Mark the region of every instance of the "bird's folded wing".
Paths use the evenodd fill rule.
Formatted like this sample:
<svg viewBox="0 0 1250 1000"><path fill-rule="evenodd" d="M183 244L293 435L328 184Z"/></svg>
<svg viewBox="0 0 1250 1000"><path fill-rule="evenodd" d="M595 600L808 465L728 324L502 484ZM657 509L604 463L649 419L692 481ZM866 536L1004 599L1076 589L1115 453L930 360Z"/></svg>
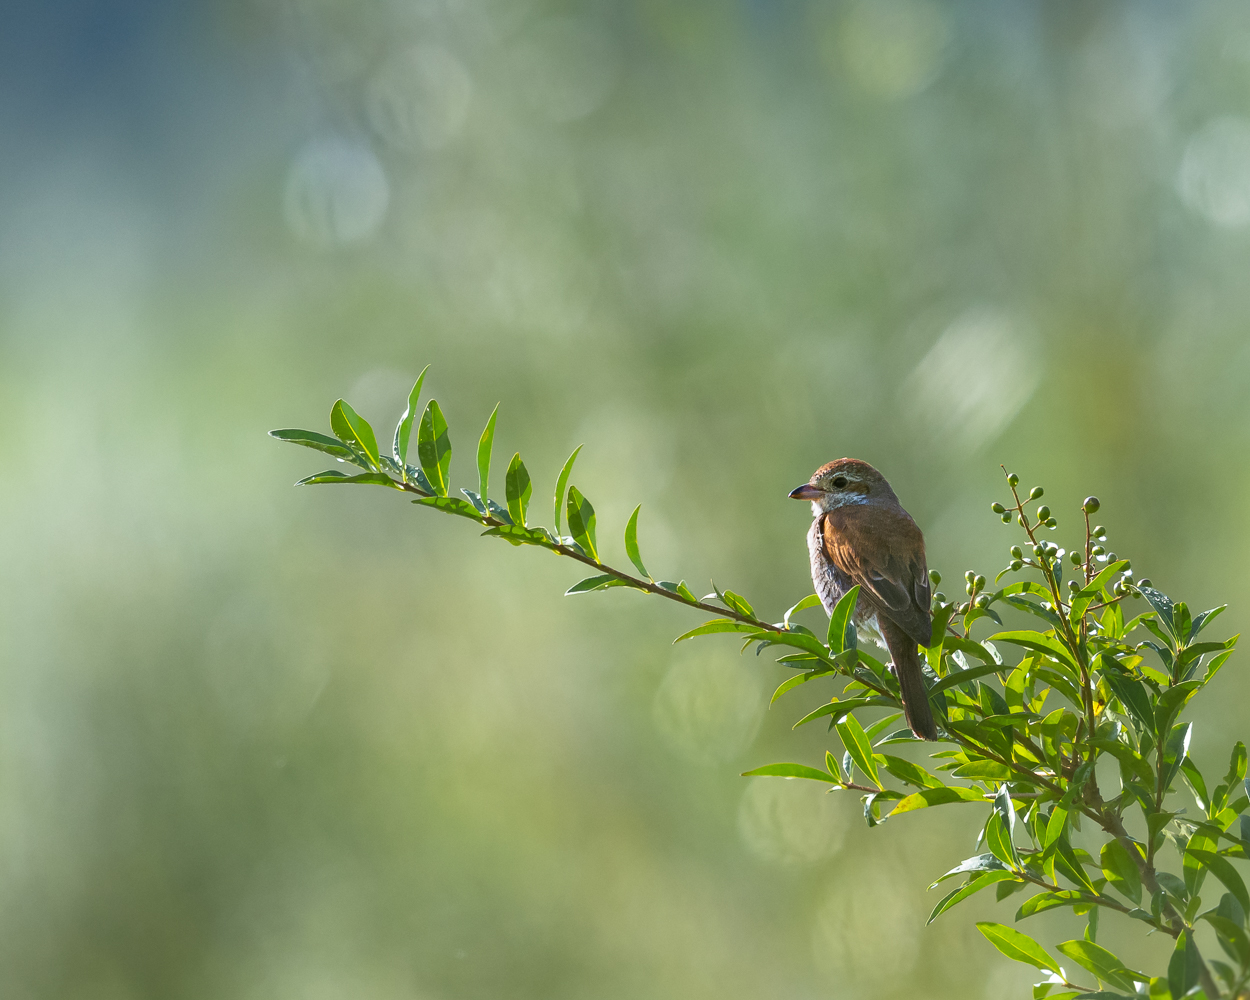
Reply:
<svg viewBox="0 0 1250 1000"><path fill-rule="evenodd" d="M823 537L825 553L837 569L870 594L885 613L920 645L927 646L931 639L930 591L921 532L912 520L897 518L873 531L863 510L831 512L824 520Z"/></svg>

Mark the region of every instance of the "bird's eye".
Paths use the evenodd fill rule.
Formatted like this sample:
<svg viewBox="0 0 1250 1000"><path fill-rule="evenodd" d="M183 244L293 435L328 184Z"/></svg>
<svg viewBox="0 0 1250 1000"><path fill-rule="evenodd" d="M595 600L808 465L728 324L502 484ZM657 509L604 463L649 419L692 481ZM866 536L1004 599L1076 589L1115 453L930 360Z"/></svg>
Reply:
<svg viewBox="0 0 1250 1000"><path fill-rule="evenodd" d="M840 489L845 488L848 484L848 480L842 476L837 476L832 481L832 485L836 488Z"/></svg>

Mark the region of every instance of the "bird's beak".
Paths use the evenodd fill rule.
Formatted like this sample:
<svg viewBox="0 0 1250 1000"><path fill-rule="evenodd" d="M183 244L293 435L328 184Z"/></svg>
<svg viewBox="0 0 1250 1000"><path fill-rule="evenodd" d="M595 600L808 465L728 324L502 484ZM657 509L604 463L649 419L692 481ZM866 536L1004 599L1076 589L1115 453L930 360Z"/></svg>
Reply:
<svg viewBox="0 0 1250 1000"><path fill-rule="evenodd" d="M815 501L824 495L824 491L809 483L805 483L789 493L789 497L793 499L802 500Z"/></svg>

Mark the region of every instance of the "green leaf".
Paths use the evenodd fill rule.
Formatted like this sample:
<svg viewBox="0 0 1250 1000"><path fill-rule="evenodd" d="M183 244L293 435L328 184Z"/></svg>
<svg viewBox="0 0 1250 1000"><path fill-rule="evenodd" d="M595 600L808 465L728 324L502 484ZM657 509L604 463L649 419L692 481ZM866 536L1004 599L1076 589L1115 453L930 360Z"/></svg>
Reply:
<svg viewBox="0 0 1250 1000"><path fill-rule="evenodd" d="M1009 631L998 633L990 637L990 642L1005 642L1042 652L1074 670L1076 666L1071 654L1058 639L1035 631Z"/></svg>
<svg viewBox="0 0 1250 1000"><path fill-rule="evenodd" d="M1019 855L1014 843L1014 835L1016 819L1016 815L1011 799L1008 785L1004 782L999 788L994 800L994 807L996 815L1000 818L1002 826L1002 840L999 845L1007 852L1008 857L1002 859L1007 863L1019 865ZM994 845L988 845L992 852Z"/></svg>
<svg viewBox="0 0 1250 1000"><path fill-rule="evenodd" d="M634 587L634 585L610 574L605 574L584 579L571 587L565 593L566 597L615 587Z"/></svg>
<svg viewBox="0 0 1250 1000"><path fill-rule="evenodd" d="M843 652L847 648L848 626L852 627L853 616L860 589L859 585L854 585L840 599L835 606L830 618L828 633L828 643L831 653L835 654Z"/></svg>
<svg viewBox="0 0 1250 1000"><path fill-rule="evenodd" d="M406 408L396 428L393 444L393 455L395 460L403 469L407 464L407 456L412 425L416 415L422 384L429 367L428 364L420 373L409 395ZM481 493L485 495L484 485Z"/></svg>
<svg viewBox="0 0 1250 1000"><path fill-rule="evenodd" d="M1131 992L1135 991L1134 980L1148 983L1150 976L1127 969L1119 958L1109 951L1093 942L1082 940L1073 940L1061 943L1055 947L1059 952L1075 961L1102 981L1121 989Z"/></svg>
<svg viewBox="0 0 1250 1000"><path fill-rule="evenodd" d="M566 513L569 531L573 538L595 562L599 562L595 534L595 514L592 504L573 486L569 486Z"/></svg>
<svg viewBox="0 0 1250 1000"><path fill-rule="evenodd" d="M1193 794L1198 805L1205 812L1209 812L1210 798L1203 777L1190 757L1186 756L1183 760L1181 766L1182 773Z"/></svg>
<svg viewBox="0 0 1250 1000"><path fill-rule="evenodd" d="M931 890L944 881L959 874L988 871L1009 871L1000 861L991 854L982 854L965 860L938 878L929 888Z"/></svg>
<svg viewBox="0 0 1250 1000"><path fill-rule="evenodd" d="M998 671L1008 669L993 656L981 643L958 636L947 636L944 643L945 649L960 652L977 658L987 665L993 666Z"/></svg>
<svg viewBox="0 0 1250 1000"><path fill-rule="evenodd" d="M744 617L755 618L755 612L751 604L739 595L734 592L729 590L725 590L722 595L723 601L733 610Z"/></svg>
<svg viewBox="0 0 1250 1000"><path fill-rule="evenodd" d="M770 706L774 703L784 694L798 686L802 685L816 676L821 675L828 676L828 672L811 670L789 677L778 686L770 700Z"/></svg>
<svg viewBox="0 0 1250 1000"><path fill-rule="evenodd" d="M847 715L835 725L844 746L861 772L868 776L876 786L881 787L871 743L859 722L853 715Z"/></svg>
<svg viewBox="0 0 1250 1000"><path fill-rule="evenodd" d="M625 531L625 546L627 555L632 563L646 579L650 581L651 577L642 561L637 540L637 523L641 505L638 505L634 510L627 524Z"/></svg>
<svg viewBox="0 0 1250 1000"><path fill-rule="evenodd" d="M1128 560L1120 560L1109 564L1089 583L1072 596L1069 615L1072 622L1077 622L1084 615L1085 611L1092 602L1098 599L1113 577L1121 573L1130 566Z"/></svg>
<svg viewBox="0 0 1250 1000"><path fill-rule="evenodd" d="M1016 854L1015 846L1005 827L1000 813L996 811L990 816L986 826L985 836L986 844L995 856L1014 869L1019 866L1019 860Z"/></svg>
<svg viewBox="0 0 1250 1000"><path fill-rule="evenodd" d="M1215 930L1221 940L1221 944L1229 955L1244 966L1250 965L1250 939L1243 928L1233 921L1214 912L1209 912L1201 915L1201 919L1207 920Z"/></svg>
<svg viewBox="0 0 1250 1000"><path fill-rule="evenodd" d="M381 465L377 443L372 429L368 422L358 415L345 400L339 399L332 408L330 420L332 430L345 445L357 447L371 469L381 471Z"/></svg>
<svg viewBox="0 0 1250 1000"><path fill-rule="evenodd" d="M449 470L452 451L447 425L437 401L430 400L422 416L418 429L418 455L421 468L438 496L446 496L449 482Z"/></svg>
<svg viewBox="0 0 1250 1000"><path fill-rule="evenodd" d="M1185 641L1190 642L1221 613L1227 608L1227 605L1222 605L1204 612L1198 615L1194 620Z"/></svg>
<svg viewBox="0 0 1250 1000"><path fill-rule="evenodd" d="M454 497L434 496L421 498L411 501L415 504L433 507L443 511L453 513L480 522L481 514L472 504L462 499Z"/></svg>
<svg viewBox="0 0 1250 1000"><path fill-rule="evenodd" d="M554 498L554 531L559 536L564 503L565 490L573 467L577 457L583 445L578 445L566 461L558 477Z"/></svg>
<svg viewBox="0 0 1250 1000"><path fill-rule="evenodd" d="M1055 867L1074 883L1094 895L1098 895L1097 889L1084 871L1084 867L1069 843L1066 837L1060 836L1055 845L1054 854Z"/></svg>
<svg viewBox="0 0 1250 1000"><path fill-rule="evenodd" d="M342 461L351 463L367 469L367 464L357 458L356 454L339 440L316 432L293 428L270 430L269 435L279 440L304 446L330 455Z"/></svg>
<svg viewBox="0 0 1250 1000"><path fill-rule="evenodd" d="M911 794L902 799L890 813L891 817L900 814L937 805L959 802L986 802L985 796L977 789L954 786L944 786L942 787L925 789Z"/></svg>
<svg viewBox="0 0 1250 1000"><path fill-rule="evenodd" d="M992 674L998 673L1006 669L1001 665L992 663L949 673L930 688L929 693L931 698L938 693L972 680Z"/></svg>
<svg viewBox="0 0 1250 1000"><path fill-rule="evenodd" d="M888 705L892 702L878 696L855 698L843 700L834 699L806 715L794 724L795 729L809 722L819 718L830 717L830 724L835 724L849 713L859 708L874 705Z"/></svg>
<svg viewBox="0 0 1250 1000"><path fill-rule="evenodd" d="M1138 589L1142 595L1154 609L1158 620L1173 639L1177 638L1174 619L1174 605L1170 598L1150 586L1139 586Z"/></svg>
<svg viewBox="0 0 1250 1000"><path fill-rule="evenodd" d="M884 766L888 772L903 782L914 785L920 788L932 788L943 787L943 783L920 766L908 760L887 754L883 756L885 761Z"/></svg>
<svg viewBox="0 0 1250 1000"><path fill-rule="evenodd" d="M805 765L794 763L779 763L769 765L743 772L741 776L775 776L791 778L802 778L820 781L833 784L840 784L839 779L830 773Z"/></svg>
<svg viewBox="0 0 1250 1000"><path fill-rule="evenodd" d="M1238 740L1230 756L1229 770L1224 782L1231 787L1246 777L1247 771L1247 749L1244 743Z"/></svg>
<svg viewBox="0 0 1250 1000"><path fill-rule="evenodd" d="M402 486L397 483L384 473L378 472L363 473L349 476L336 470L329 470L305 478L297 482L296 486L323 484L367 484L380 485L402 490Z"/></svg>
<svg viewBox="0 0 1250 1000"><path fill-rule="evenodd" d="M1075 890L1059 890L1038 893L1026 900L1017 912L1015 917L1017 921L1044 911L1056 908L1090 904L1096 902L1095 898L1084 892Z"/></svg>
<svg viewBox="0 0 1250 1000"><path fill-rule="evenodd" d="M1182 998L1199 982L1202 960L1190 931L1184 930L1178 939L1171 958L1169 962L1167 980L1173 998Z"/></svg>
<svg viewBox="0 0 1250 1000"><path fill-rule="evenodd" d="M505 496L509 514L515 524L525 526L528 505L532 490L530 477L520 455L516 453L508 466L505 483Z"/></svg>
<svg viewBox="0 0 1250 1000"><path fill-rule="evenodd" d="M1164 746L1164 757L1160 785L1165 791L1169 789L1184 759L1187 755L1193 726L1192 722L1174 726L1171 731Z"/></svg>
<svg viewBox="0 0 1250 1000"><path fill-rule="evenodd" d="M785 614L783 619L783 623L786 628L790 628L790 620L791 616L803 610L818 606L821 602L819 596L815 594L810 594L790 608Z"/></svg>
<svg viewBox="0 0 1250 1000"><path fill-rule="evenodd" d="M1240 903L1244 912L1250 913L1250 895L1243 880L1234 867L1224 856L1211 851L1188 848L1186 854L1193 857L1208 868Z"/></svg>
<svg viewBox="0 0 1250 1000"><path fill-rule="evenodd" d="M997 870L984 873L976 877L964 886L954 890L946 896L937 904L925 924L930 924L942 913L956 905L960 902L990 885L1007 880L1015 879L1014 873L1008 870Z"/></svg>
<svg viewBox="0 0 1250 1000"><path fill-rule="evenodd" d="M1131 716L1148 729L1154 729L1154 714L1147 691L1140 682L1120 672L1115 667L1105 666L1102 673L1112 691ZM1109 656L1104 654L1101 659L1104 664L1109 660L1116 662Z"/></svg>
<svg viewBox="0 0 1250 1000"><path fill-rule="evenodd" d="M479 479L479 495L485 499L488 495L491 458L493 449L493 440L499 406L498 403L492 412L479 441L477 453L477 460ZM558 519L556 525L556 532L560 531Z"/></svg>
<svg viewBox="0 0 1250 1000"><path fill-rule="evenodd" d="M1010 959L1032 965L1044 971L1057 971L1057 964L1033 938L1008 926L982 920L975 925L991 943L1003 954Z"/></svg>
<svg viewBox="0 0 1250 1000"><path fill-rule="evenodd" d="M1100 865L1109 883L1121 893L1135 903L1141 904L1141 883L1139 870L1128 851L1119 840L1111 840L1103 845L1100 854Z"/></svg>
<svg viewBox="0 0 1250 1000"><path fill-rule="evenodd" d="M553 536L541 527L535 528L528 528L523 526L506 523L483 531L483 536L493 536L502 538L515 545L530 544L551 548L556 544ZM498 518L498 511L494 514Z"/></svg>
<svg viewBox="0 0 1250 1000"><path fill-rule="evenodd" d="M730 619L714 619L679 636L674 640L674 644L690 638L705 635L729 632L746 633L754 634L761 631L755 626Z"/></svg>

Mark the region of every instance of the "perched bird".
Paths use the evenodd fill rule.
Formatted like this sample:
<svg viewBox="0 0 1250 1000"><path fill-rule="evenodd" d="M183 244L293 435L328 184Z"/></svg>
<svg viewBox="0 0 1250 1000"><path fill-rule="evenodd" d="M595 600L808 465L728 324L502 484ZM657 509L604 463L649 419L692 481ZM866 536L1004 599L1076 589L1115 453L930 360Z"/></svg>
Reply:
<svg viewBox="0 0 1250 1000"><path fill-rule="evenodd" d="M871 464L845 457L820 467L807 483L790 492L790 498L811 501L814 519L807 536L813 582L826 612L831 614L838 600L856 584L861 587L854 616L855 624L889 650L900 687L907 723L915 735L928 741L939 738L922 676L918 645L928 647L931 639L930 587L922 532L900 502L884 477Z"/></svg>

